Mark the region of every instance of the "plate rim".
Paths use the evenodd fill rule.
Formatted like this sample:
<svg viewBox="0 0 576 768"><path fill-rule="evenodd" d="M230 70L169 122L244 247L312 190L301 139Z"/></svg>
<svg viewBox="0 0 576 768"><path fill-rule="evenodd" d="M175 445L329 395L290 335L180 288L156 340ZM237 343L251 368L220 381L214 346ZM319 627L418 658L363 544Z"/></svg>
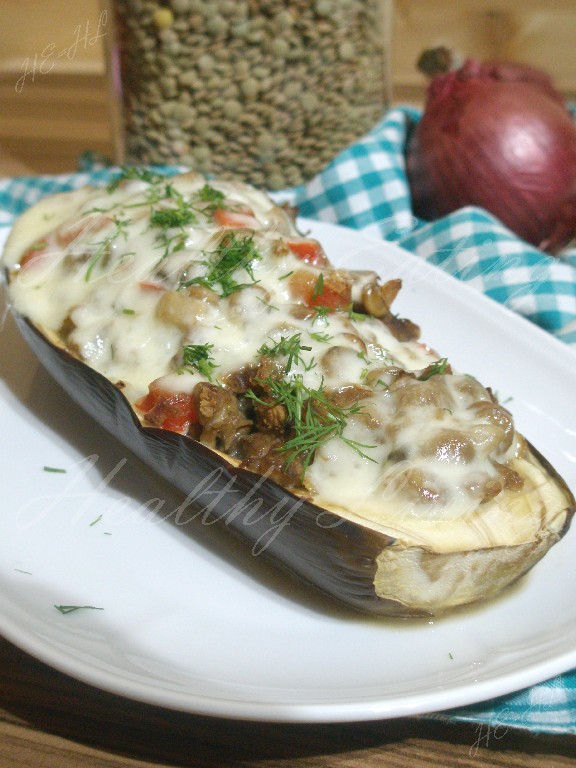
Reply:
<svg viewBox="0 0 576 768"><path fill-rule="evenodd" d="M43 642L37 633L23 634L14 622L6 618L2 610L0 614L0 631L8 641L55 669L97 689L147 704L195 714L267 722L290 722L295 723L363 721L428 714L446 710L446 690L440 688L425 694L401 694L398 699L364 699L346 704L341 702L314 704L257 702L230 698L206 698L205 694L177 693L117 678L72 656L64 658L49 642ZM429 275L442 275L442 279L458 286L458 291L488 307L496 306L519 331L529 328L531 334L541 338L547 346L567 356L568 364L576 365L576 351L510 308L495 301L478 290L396 244L338 224L299 218L299 223L312 229L312 234L320 239L322 230L344 230L348 236L365 238L377 247L411 261ZM530 666L528 671L524 669L478 681L473 686L469 683L446 686L450 694L449 709L473 705L535 685L576 666L576 649ZM423 698L427 703L423 709Z"/></svg>

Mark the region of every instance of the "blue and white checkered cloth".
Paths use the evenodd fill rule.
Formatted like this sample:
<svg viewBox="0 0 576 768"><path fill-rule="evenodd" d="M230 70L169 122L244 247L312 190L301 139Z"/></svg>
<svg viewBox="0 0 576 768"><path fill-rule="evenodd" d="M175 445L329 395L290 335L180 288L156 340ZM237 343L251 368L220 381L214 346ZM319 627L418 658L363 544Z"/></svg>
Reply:
<svg viewBox="0 0 576 768"><path fill-rule="evenodd" d="M415 110L398 109L391 112L367 135L342 153L312 181L297 191L296 202L302 216L348 226L390 240L455 276L470 283L475 288L539 325L567 343L576 345L576 247L567 250L554 259L522 241L483 209L468 207L430 223L417 220L413 215L404 164L404 150L409 123L419 118Z"/></svg>
<svg viewBox="0 0 576 768"><path fill-rule="evenodd" d="M417 220L413 215L404 164L404 148L410 123L419 119L419 112L408 108L399 108L389 112L371 132L343 152L309 183L286 194L297 205L302 216L351 227L394 242L453 275L545 329L566 343L576 347L576 248L568 248L554 259L520 240L497 220L483 210L471 206L430 223ZM511 728L562 734L576 734L576 669L516 694L433 716L439 718L477 723L479 748ZM0 226L10 226L18 214L46 195L109 180L112 172L109 168L89 169L79 173L29 178L0 179Z"/></svg>

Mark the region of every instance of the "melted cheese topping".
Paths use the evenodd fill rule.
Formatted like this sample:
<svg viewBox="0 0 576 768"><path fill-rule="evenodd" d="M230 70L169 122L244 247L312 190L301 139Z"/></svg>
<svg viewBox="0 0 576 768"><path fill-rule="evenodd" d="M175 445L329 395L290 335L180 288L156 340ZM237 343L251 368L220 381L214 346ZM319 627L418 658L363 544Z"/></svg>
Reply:
<svg viewBox="0 0 576 768"><path fill-rule="evenodd" d="M343 280L355 301L377 278L373 273L340 271L305 262L286 243L302 240L289 217L264 194L240 184L207 181L196 174L188 174L160 182L126 180L112 190L88 189L44 201L29 211L9 241L3 259L12 271L11 294L15 309L38 325L59 334L74 354L115 383L122 382L124 392L133 405L153 387L175 393L191 393L199 382L209 378L197 371L181 373L183 347L209 345L214 384L261 359L262 349L300 334L300 350L285 368L285 380L297 379L308 389L345 393L348 388L363 388L358 408L349 412L343 432L320 444L305 474L305 489L319 504L402 539L446 550L520 541L541 522L526 514L504 517L513 491L503 489L514 460L520 468L521 442L506 411L495 405L488 391L470 376L455 374L420 376L437 359L425 345L415 341L399 341L380 319L347 311L321 312L325 281ZM206 290L224 232L252 245L251 258L218 273L220 280ZM305 285L319 296L316 308L294 298ZM486 503L491 492L498 501Z"/></svg>

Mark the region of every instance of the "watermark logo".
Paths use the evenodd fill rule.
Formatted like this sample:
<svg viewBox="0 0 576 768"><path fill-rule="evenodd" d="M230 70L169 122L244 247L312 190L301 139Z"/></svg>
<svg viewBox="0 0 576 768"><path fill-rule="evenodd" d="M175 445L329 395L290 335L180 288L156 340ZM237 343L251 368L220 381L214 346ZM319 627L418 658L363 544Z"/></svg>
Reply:
<svg viewBox="0 0 576 768"><path fill-rule="evenodd" d="M475 740L468 752L471 758L477 757L482 749L489 749L495 747L497 742L501 742L513 729L530 729L540 727L542 723L551 722L554 717L555 710L564 703L564 689L560 675L543 684L535 687L521 694L517 694L509 704L504 703L494 714L488 722L478 724L475 730Z"/></svg>
<svg viewBox="0 0 576 768"><path fill-rule="evenodd" d="M49 44L39 53L35 53L33 57L26 57L21 66L23 73L16 82L15 89L17 93L21 93L27 81L34 83L37 75L46 75L52 71L58 59L72 61L77 55L80 49L86 50L94 45L106 35L107 11L103 9L96 24L96 30L89 19L84 25L80 24L74 30L72 43L58 51L54 42Z"/></svg>
<svg viewBox="0 0 576 768"><path fill-rule="evenodd" d="M217 467L199 480L180 503L172 507L168 498L152 497L139 502L130 496L106 495L106 509L107 525L117 527L130 521L156 525L169 520L178 527L188 526L195 520L207 528L217 524L237 529L251 529L245 536L251 543L251 555L258 556L268 549L288 526L304 505L306 500L288 494L272 502L263 488L272 471L262 474L247 490L238 488L236 477L227 473L224 467ZM82 525L101 511L106 488L113 485L120 472L126 467L129 459L123 458L99 479L95 487L89 487L101 456L92 453L68 469L64 475L65 480L57 489L29 499L18 511L18 525L21 530L28 530L52 515L59 514L65 509L72 510L66 521L73 525ZM317 526L325 530L339 526L344 520L319 509L314 521Z"/></svg>

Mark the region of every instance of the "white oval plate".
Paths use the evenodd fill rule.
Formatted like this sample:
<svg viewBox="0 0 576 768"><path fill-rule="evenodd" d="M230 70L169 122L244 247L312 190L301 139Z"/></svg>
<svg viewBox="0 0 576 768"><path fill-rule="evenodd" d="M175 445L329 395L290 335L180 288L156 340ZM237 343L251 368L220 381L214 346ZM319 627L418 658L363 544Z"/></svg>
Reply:
<svg viewBox="0 0 576 768"><path fill-rule="evenodd" d="M226 717L291 722L352 721L420 714L477 702L535 684L576 666L576 570L573 565L576 529L566 536L522 582L497 601L438 620L389 621L365 618L339 608L291 582L231 538L227 530L213 527L199 517L183 525L181 498L91 421L46 375L24 345L8 315L0 339L0 404L2 460L2 511L0 515L0 630L9 640L55 668L108 691L168 708ZM359 268L377 268L384 278L399 276L405 281L396 309L422 325L424 338L459 370L473 374L509 401L519 427L575 489L576 485L576 355L552 337L468 287L391 244L331 225L306 222L336 263ZM55 605L92 606L62 615Z"/></svg>

